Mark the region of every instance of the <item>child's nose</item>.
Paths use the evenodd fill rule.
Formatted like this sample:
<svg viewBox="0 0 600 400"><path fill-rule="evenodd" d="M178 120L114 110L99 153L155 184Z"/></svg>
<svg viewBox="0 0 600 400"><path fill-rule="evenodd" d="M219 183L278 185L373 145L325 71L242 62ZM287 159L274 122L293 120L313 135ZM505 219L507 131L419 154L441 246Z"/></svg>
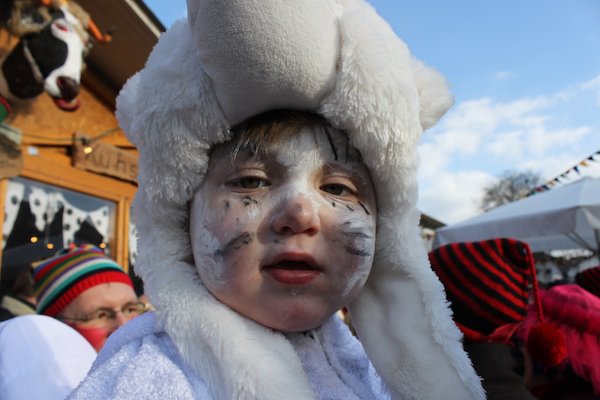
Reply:
<svg viewBox="0 0 600 400"><path fill-rule="evenodd" d="M281 201L272 221L272 227L275 232L282 234L288 234L305 233L311 235L316 234L320 229L320 221L314 206L309 198L304 193L295 193L287 196Z"/></svg>

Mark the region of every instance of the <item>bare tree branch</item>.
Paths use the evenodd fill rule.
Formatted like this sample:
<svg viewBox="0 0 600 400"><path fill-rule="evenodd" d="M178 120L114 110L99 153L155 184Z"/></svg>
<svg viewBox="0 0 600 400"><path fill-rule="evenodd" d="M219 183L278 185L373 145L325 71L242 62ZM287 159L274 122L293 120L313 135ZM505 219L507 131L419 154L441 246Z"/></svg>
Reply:
<svg viewBox="0 0 600 400"><path fill-rule="evenodd" d="M484 211L488 211L501 205L512 202L524 197L541 183L541 177L537 172L527 171L505 170L499 177L497 182L484 188L484 195L479 207Z"/></svg>

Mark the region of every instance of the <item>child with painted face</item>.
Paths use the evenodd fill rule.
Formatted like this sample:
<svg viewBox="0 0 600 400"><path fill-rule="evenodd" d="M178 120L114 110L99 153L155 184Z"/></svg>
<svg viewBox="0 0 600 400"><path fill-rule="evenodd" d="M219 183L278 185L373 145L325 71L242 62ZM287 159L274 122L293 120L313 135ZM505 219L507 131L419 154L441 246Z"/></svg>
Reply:
<svg viewBox="0 0 600 400"><path fill-rule="evenodd" d="M156 310L138 317L110 336L88 376L69 398L78 399L128 398L201 399L484 399L481 383L461 345L461 334L452 321L441 284L432 271L418 230L419 213L416 207L417 142L423 130L434 124L453 102L442 76L412 58L406 46L364 0L246 0L242 1L188 0L188 18L173 25L160 39L142 71L128 81L117 100L117 116L125 132L139 150L139 187L134 204L139 253L136 269L144 281L145 291ZM344 306L349 310L358 339L353 336L335 312Z"/></svg>

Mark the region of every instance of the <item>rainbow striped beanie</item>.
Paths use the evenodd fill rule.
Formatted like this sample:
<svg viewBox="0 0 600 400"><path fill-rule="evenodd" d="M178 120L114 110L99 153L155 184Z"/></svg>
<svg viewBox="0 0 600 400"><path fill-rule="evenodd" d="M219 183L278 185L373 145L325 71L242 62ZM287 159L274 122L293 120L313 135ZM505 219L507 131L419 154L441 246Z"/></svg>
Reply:
<svg viewBox="0 0 600 400"><path fill-rule="evenodd" d="M104 254L102 250L94 246L88 244L60 251L55 256L44 261L35 267L33 274L35 293L37 300L37 313L55 317L80 294L90 288L103 283L115 282L127 284L133 287L131 279L118 264Z"/></svg>

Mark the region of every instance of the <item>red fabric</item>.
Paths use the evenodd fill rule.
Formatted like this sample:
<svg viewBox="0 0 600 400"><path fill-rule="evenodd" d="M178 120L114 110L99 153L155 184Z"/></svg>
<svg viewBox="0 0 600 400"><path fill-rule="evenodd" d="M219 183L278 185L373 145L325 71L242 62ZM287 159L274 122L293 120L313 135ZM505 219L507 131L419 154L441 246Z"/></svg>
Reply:
<svg viewBox="0 0 600 400"><path fill-rule="evenodd" d="M488 335L481 334L481 333L470 329L458 323L457 325L464 335L466 339L474 342L483 343L505 344L509 344L511 339L521 326L521 323L515 323L511 324L503 325L496 329L495 331Z"/></svg>
<svg viewBox="0 0 600 400"><path fill-rule="evenodd" d="M92 346L98 353L102 348L108 337L114 330L110 330L104 327L84 327L80 325L76 324L70 324L73 328L83 336Z"/></svg>
<svg viewBox="0 0 600 400"><path fill-rule="evenodd" d="M552 367L561 364L567 356L567 350L566 335L556 325L546 322L535 324L531 329L527 337L527 350L532 357L540 362L547 367Z"/></svg>
<svg viewBox="0 0 600 400"><path fill-rule="evenodd" d="M595 396L600 396L600 299L577 285L573 284L555 286L548 290L540 292L540 297L545 313L546 320L555 324L566 335L567 351L567 358L565 362L569 363L575 374L593 385ZM531 308L519 335L526 338L537 323L537 317L535 309Z"/></svg>

